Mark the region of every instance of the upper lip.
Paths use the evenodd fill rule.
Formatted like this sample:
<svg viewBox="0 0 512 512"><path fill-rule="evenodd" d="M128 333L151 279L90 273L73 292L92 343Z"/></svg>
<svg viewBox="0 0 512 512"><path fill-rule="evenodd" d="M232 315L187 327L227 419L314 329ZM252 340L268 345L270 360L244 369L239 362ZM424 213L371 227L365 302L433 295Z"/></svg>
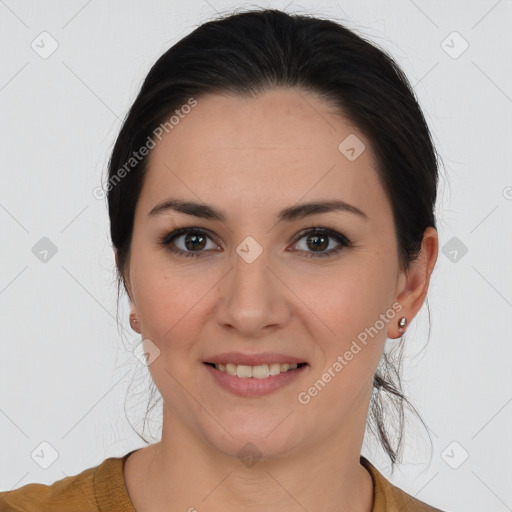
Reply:
<svg viewBox="0 0 512 512"><path fill-rule="evenodd" d="M289 363L294 364L305 363L304 359L302 359L284 354L268 352L255 354L247 354L236 352L231 352L214 355L208 358L203 362L218 364L220 363L227 364L254 366L265 364L278 363L282 364Z"/></svg>

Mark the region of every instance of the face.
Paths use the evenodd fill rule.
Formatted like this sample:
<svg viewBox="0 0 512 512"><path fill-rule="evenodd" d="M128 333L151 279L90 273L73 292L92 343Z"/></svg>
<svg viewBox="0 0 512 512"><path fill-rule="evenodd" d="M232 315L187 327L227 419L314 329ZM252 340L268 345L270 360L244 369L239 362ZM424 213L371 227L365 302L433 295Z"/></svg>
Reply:
<svg viewBox="0 0 512 512"><path fill-rule="evenodd" d="M373 379L387 337L397 337L397 294L402 283L391 206L379 181L370 143L365 136L316 95L292 89L275 89L253 98L212 95L199 98L196 106L151 151L148 170L137 206L127 278L132 303L148 352L160 350L149 371L164 400L164 421L226 454L233 455L247 442L252 442L263 453L270 456L347 439L362 438ZM260 376L286 361L302 363L296 370L263 378L233 376L206 363L250 363L261 368L249 370ZM169 199L206 205L222 214L223 219L164 208L151 211ZM291 211L304 203L341 201L351 206L326 212ZM234 368L242 376L247 369Z"/></svg>

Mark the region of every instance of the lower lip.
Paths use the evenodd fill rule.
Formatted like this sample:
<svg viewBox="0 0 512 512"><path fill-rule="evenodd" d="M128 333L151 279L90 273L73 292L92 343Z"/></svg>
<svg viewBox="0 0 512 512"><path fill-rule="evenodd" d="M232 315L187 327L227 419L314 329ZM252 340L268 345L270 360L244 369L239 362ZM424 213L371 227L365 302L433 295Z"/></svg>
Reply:
<svg viewBox="0 0 512 512"><path fill-rule="evenodd" d="M262 379L252 378L242 378L231 375L224 371L221 371L210 365L203 363L206 369L217 383L224 389L239 396L248 397L253 397L264 396L283 388L295 380L306 371L309 365L305 365L296 369L292 370Z"/></svg>

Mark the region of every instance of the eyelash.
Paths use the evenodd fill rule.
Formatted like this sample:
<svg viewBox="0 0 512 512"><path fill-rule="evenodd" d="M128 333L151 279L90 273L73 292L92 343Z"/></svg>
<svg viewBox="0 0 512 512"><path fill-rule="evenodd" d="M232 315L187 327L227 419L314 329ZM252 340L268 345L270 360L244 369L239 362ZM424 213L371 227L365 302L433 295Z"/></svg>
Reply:
<svg viewBox="0 0 512 512"><path fill-rule="evenodd" d="M303 238L312 235L326 236L334 239L341 245L336 248L325 252L306 252L306 257L330 257L336 255L345 247L349 248L353 246L352 242L342 234L327 228L309 228L299 233L293 243L296 244ZM172 252L184 257L202 257L201 255L204 251L190 252L175 248L172 244L175 239L183 235L192 234L200 235L212 239L207 232L199 228L193 227L189 228L182 228L174 231L166 235L160 240L159 244L163 246Z"/></svg>

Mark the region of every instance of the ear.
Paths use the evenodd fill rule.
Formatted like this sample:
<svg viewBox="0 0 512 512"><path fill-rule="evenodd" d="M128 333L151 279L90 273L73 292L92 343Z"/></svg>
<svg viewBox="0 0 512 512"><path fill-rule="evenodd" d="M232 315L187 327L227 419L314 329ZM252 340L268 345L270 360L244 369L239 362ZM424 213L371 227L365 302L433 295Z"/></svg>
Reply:
<svg viewBox="0 0 512 512"><path fill-rule="evenodd" d="M402 309L397 317L405 316L409 325L413 319L421 308L425 300L429 286L431 275L438 257L438 237L437 230L433 227L429 227L424 231L421 250L416 260L411 263L408 270L401 273L398 280L396 301L402 305ZM398 319L390 328L387 336L392 339L398 338L403 334L398 331Z"/></svg>

